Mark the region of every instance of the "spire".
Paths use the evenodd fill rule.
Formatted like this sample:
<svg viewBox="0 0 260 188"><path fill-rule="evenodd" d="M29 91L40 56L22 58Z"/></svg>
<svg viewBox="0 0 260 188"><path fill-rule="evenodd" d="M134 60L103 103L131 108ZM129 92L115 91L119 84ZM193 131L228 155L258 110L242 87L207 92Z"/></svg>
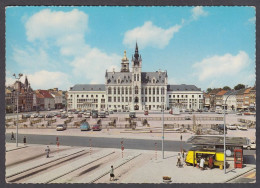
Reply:
<svg viewBox="0 0 260 188"><path fill-rule="evenodd" d="M136 43L135 53L134 56L137 61L139 57L138 47L137 42Z"/></svg>
<svg viewBox="0 0 260 188"><path fill-rule="evenodd" d="M26 75L25 78L25 86L28 87L28 80Z"/></svg>
<svg viewBox="0 0 260 188"><path fill-rule="evenodd" d="M123 56L122 61L127 61L128 59L126 56L126 49L124 52L124 58Z"/></svg>

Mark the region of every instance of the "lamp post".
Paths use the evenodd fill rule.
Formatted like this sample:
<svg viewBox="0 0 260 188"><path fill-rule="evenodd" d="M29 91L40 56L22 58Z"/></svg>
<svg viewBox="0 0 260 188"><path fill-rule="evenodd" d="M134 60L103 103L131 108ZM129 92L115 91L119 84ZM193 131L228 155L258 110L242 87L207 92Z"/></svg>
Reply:
<svg viewBox="0 0 260 188"><path fill-rule="evenodd" d="M19 91L17 87L17 116L16 131L16 147L18 147L18 124L19 120L18 113L19 109L18 111L19 105L18 107L19 103ZM14 78L19 82L19 79L24 75L20 73L19 73L17 78L15 73L14 75L13 73Z"/></svg>
<svg viewBox="0 0 260 188"><path fill-rule="evenodd" d="M226 174L226 104L228 97L233 93L231 92L227 97L225 100L224 107L224 129L223 127L224 131L224 174Z"/></svg>
<svg viewBox="0 0 260 188"><path fill-rule="evenodd" d="M162 159L164 159L164 106L163 102L161 106L162 112Z"/></svg>

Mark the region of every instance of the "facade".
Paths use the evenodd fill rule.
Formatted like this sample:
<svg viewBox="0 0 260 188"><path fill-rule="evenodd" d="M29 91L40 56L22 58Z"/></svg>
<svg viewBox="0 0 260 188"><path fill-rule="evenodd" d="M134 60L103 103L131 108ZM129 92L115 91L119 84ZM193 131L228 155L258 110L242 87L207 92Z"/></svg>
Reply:
<svg viewBox="0 0 260 188"><path fill-rule="evenodd" d="M210 102L210 109L211 109L215 110L216 108L216 95L220 90L221 92L221 88L217 89L213 89L209 94Z"/></svg>
<svg viewBox="0 0 260 188"><path fill-rule="evenodd" d="M231 111L235 110L233 111L237 110L237 92L239 91L235 90L229 90L231 91L227 91L223 96L223 102L222 100L223 105L223 108L227 110L233 110ZM226 102L226 107L225 104L225 100Z"/></svg>
<svg viewBox="0 0 260 188"><path fill-rule="evenodd" d="M40 111L41 110L55 109L55 101L54 97L50 94L48 90L37 90L36 93L37 93L36 98L37 96L37 107Z"/></svg>
<svg viewBox="0 0 260 188"><path fill-rule="evenodd" d="M244 104L243 99L244 101L244 93L246 89L241 89L237 91L236 95L237 109L238 110L243 110L245 108L243 104Z"/></svg>
<svg viewBox="0 0 260 188"><path fill-rule="evenodd" d="M168 78L167 71L145 72L142 71L142 59L140 54L139 56L138 45L136 44L135 52L131 60L131 70L129 66L129 61L125 51L122 59L120 72L115 72L115 69L111 72L105 71L105 84L78 84L70 88L68 92L68 109L87 109L110 110L117 110L121 111L132 110L160 110L161 108L166 109L173 106L177 106L181 108L194 109L203 109L203 93L200 89L193 85L168 85ZM172 100L168 100L170 96Z"/></svg>
<svg viewBox="0 0 260 188"><path fill-rule="evenodd" d="M210 95L206 93L204 93L204 108L208 110L210 109Z"/></svg>
<svg viewBox="0 0 260 188"><path fill-rule="evenodd" d="M180 85L168 85L167 92L167 107L169 108L176 107L183 110L188 109L198 110L203 108L203 93L200 88L195 87L197 86L191 85L187 85L184 84Z"/></svg>
<svg viewBox="0 0 260 188"><path fill-rule="evenodd" d="M252 109L254 112L256 109L256 86L255 86L250 90L249 94L250 98L250 107L249 105L250 109Z"/></svg>
<svg viewBox="0 0 260 188"><path fill-rule="evenodd" d="M250 104L250 92L252 88L248 88L244 91L243 102L243 107L245 108L249 108Z"/></svg>
<svg viewBox="0 0 260 188"><path fill-rule="evenodd" d="M224 105L223 102L223 95L228 91L224 90L220 90L216 95L216 110L222 110Z"/></svg>

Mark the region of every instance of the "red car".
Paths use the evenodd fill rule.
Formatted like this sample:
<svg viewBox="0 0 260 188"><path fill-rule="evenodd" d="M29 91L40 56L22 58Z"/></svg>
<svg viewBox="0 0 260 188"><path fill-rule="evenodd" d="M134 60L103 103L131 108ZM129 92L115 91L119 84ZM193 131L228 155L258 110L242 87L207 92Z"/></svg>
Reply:
<svg viewBox="0 0 260 188"><path fill-rule="evenodd" d="M92 130L95 131L101 131L101 126L102 125L96 124L92 126Z"/></svg>
<svg viewBox="0 0 260 188"><path fill-rule="evenodd" d="M57 114L56 118L57 117L61 117L61 114Z"/></svg>

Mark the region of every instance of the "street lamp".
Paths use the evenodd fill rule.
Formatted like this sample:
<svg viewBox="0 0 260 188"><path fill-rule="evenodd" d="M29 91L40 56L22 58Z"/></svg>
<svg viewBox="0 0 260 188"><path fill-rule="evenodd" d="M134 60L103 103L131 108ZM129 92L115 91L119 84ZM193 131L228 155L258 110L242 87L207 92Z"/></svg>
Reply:
<svg viewBox="0 0 260 188"><path fill-rule="evenodd" d="M163 104L164 106L163 102L161 106L162 112L162 159L164 159L164 108Z"/></svg>
<svg viewBox="0 0 260 188"><path fill-rule="evenodd" d="M19 91L17 87L17 116L16 131L16 147L18 147L18 124L19 120L18 113L19 109L18 111L19 105L18 107L19 103ZM19 79L24 75L20 73L19 73L17 78L15 73L14 75L13 73L14 78L19 82Z"/></svg>
<svg viewBox="0 0 260 188"><path fill-rule="evenodd" d="M228 97L233 93L231 92L227 97L225 100L224 107L224 129L223 127L224 131L224 174L226 174L226 104Z"/></svg>

